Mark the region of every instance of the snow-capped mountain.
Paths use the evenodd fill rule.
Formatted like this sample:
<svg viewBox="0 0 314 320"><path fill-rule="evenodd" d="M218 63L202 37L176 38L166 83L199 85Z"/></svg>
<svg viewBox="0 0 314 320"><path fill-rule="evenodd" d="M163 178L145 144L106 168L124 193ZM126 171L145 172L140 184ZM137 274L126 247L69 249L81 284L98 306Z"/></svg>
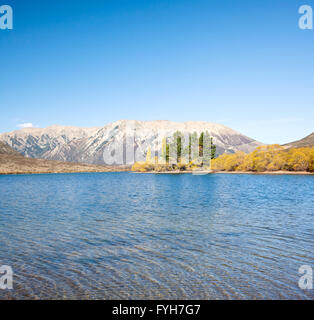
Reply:
<svg viewBox="0 0 314 320"><path fill-rule="evenodd" d="M104 155L109 157L116 152L117 148L127 148L131 149L134 147L136 155L136 161L142 160L145 156L148 145L154 150L161 149L162 141L163 137L170 137L174 132L179 131L183 134L209 132L217 149L217 154L227 153L231 153L239 151L250 152L262 144L237 132L225 126L218 124L206 122L188 122L180 123L168 121L143 121L121 120L102 127L92 128L84 128L60 126L52 126L44 129L36 128L26 128L8 133L0 134L0 140L4 141L15 150L27 157L54 160L80 162L95 164L104 164ZM133 162L128 159L128 163Z"/></svg>

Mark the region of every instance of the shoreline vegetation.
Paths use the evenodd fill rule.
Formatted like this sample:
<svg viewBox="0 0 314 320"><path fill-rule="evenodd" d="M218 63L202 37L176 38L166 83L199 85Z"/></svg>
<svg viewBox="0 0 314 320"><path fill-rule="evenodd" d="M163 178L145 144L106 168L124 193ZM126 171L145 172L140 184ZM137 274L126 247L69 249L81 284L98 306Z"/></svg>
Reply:
<svg viewBox="0 0 314 320"><path fill-rule="evenodd" d="M192 161L185 163L180 162L176 164L159 164L158 160L153 164L149 158L144 162L137 162L132 167L132 171L139 173L192 173L195 171L203 171L210 173L266 174L314 174L314 147L294 148L287 149L279 145L260 146L254 151L248 154L243 152L239 152L232 154L224 154L211 160L211 166L204 166L203 163L199 163Z"/></svg>
<svg viewBox="0 0 314 320"><path fill-rule="evenodd" d="M314 175L314 172L301 171L297 172L289 171L275 171L269 172L271 171L259 172L252 172L246 171L248 172L232 171L216 171L210 170L212 171L204 171L204 174L233 174L246 175L244 174L253 175ZM174 175L181 174L192 174L196 172L190 171L179 171L157 172L153 171L143 172L139 172L133 171L133 173L138 174L170 174ZM197 171L198 173L202 171Z"/></svg>
<svg viewBox="0 0 314 320"><path fill-rule="evenodd" d="M291 148L287 149L279 145L269 145L256 148L253 152L246 154L242 152L238 152L230 155L224 154L213 160L210 167L215 171L230 172L241 172L264 173L286 172L293 173L303 172L314 173L314 147Z"/></svg>
<svg viewBox="0 0 314 320"><path fill-rule="evenodd" d="M259 172L241 171L212 171L212 173L217 174L241 174L260 175L314 175L314 172L302 171L286 171L282 170L280 171L269 171Z"/></svg>
<svg viewBox="0 0 314 320"><path fill-rule="evenodd" d="M196 171L211 171L210 164L211 159L214 159L216 154L216 147L213 143L213 139L210 135L208 131L202 132L198 136L197 132L184 136L180 131L176 131L172 137L165 137L162 141L161 153L159 156L157 150L153 151L153 155L150 147L148 147L146 154L146 161L136 162L132 167L132 171L143 173L147 172L156 173L192 173Z"/></svg>

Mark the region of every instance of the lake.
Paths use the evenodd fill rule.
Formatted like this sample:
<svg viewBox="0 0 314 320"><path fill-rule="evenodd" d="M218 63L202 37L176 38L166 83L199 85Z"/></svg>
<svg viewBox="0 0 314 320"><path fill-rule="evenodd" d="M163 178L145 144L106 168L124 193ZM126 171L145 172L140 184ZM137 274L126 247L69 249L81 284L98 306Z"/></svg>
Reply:
<svg viewBox="0 0 314 320"><path fill-rule="evenodd" d="M127 173L54 174L0 176L0 265L10 265L14 272L14 290L0 290L0 299L242 299L314 299L314 290L300 290L298 283L300 276L297 272L302 265L314 266L314 176L213 174L204 176L161 174L160 175Z"/></svg>

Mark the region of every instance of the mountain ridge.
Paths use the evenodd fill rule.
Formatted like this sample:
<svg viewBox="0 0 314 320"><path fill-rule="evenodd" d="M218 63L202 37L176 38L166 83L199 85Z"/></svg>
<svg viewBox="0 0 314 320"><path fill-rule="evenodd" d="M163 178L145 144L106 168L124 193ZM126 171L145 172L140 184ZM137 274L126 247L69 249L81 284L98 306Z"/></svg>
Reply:
<svg viewBox="0 0 314 320"><path fill-rule="evenodd" d="M220 124L202 121L177 122L166 120L147 121L133 120L120 120L108 124L102 127L84 128L69 126L63 126L55 125L44 128L26 128L7 133L0 134L0 140L5 142L15 150L27 157L34 158L42 158L50 160L68 161L95 164L104 164L103 156L104 152L111 152L115 142L121 145L135 133L134 143L134 147L142 157L145 157L146 148L145 143L149 143L156 148L160 148L162 137L171 136L174 132L179 131L185 134L196 132L198 134L205 131L210 132L216 146L218 154L227 153L233 153L239 151L250 152L263 144L238 132L226 126Z"/></svg>
<svg viewBox="0 0 314 320"><path fill-rule="evenodd" d="M284 146L288 148L301 147L314 147L314 132L312 132L312 133L305 137L299 140L288 143L283 145Z"/></svg>

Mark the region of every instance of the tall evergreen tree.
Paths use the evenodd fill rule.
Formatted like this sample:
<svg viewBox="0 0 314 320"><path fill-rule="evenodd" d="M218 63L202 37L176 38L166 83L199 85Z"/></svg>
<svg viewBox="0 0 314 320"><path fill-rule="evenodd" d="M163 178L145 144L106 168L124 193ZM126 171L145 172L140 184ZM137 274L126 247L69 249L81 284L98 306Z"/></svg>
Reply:
<svg viewBox="0 0 314 320"><path fill-rule="evenodd" d="M204 133L202 132L199 138L199 156L202 157L203 157L204 141Z"/></svg>
<svg viewBox="0 0 314 320"><path fill-rule="evenodd" d="M216 145L213 144L213 138L211 138L211 159L214 159L216 155Z"/></svg>

